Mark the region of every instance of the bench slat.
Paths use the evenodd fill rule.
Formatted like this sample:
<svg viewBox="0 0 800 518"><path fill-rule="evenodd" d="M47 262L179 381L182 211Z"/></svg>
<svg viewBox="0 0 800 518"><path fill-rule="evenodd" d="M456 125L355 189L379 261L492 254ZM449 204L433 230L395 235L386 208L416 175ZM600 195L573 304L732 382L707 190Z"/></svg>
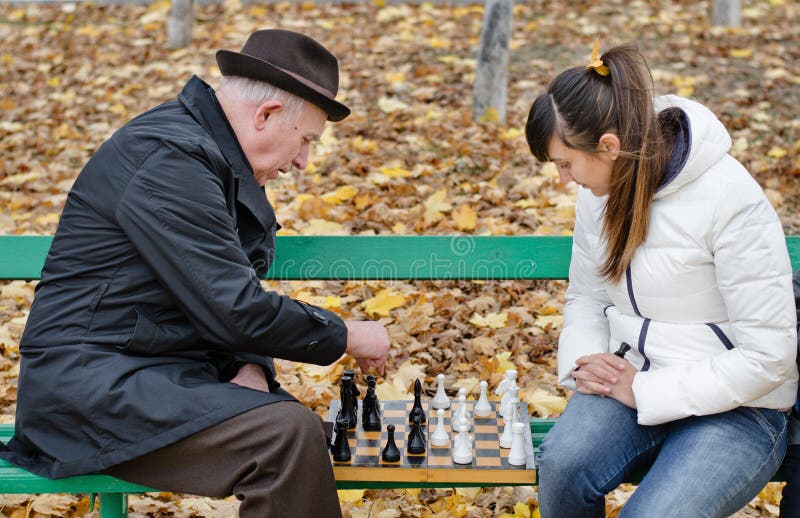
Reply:
<svg viewBox="0 0 800 518"><path fill-rule="evenodd" d="M531 279L567 279L573 238L567 236L277 236L277 256L266 278L278 280L415 280L438 279L442 280ZM34 280L40 278L41 269L53 236L0 236L0 280ZM800 268L800 236L787 236L787 243L793 267Z"/></svg>

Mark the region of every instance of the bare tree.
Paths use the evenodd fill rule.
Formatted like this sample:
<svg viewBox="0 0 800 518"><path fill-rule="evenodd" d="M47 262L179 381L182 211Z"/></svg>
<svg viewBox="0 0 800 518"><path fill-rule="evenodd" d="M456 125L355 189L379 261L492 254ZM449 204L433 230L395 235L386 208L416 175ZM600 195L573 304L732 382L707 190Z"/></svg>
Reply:
<svg viewBox="0 0 800 518"><path fill-rule="evenodd" d="M192 33L193 11L193 0L172 0L170 14L167 24L167 42L168 48L173 49L181 48L187 46L191 41Z"/></svg>
<svg viewBox="0 0 800 518"><path fill-rule="evenodd" d="M513 0L486 0L484 17L477 63L476 75L474 87L473 117L476 121L487 115L487 110L495 110L498 122L505 122L508 74L509 48L513 15Z"/></svg>
<svg viewBox="0 0 800 518"><path fill-rule="evenodd" d="M715 26L740 27L741 23L741 0L713 0L712 24Z"/></svg>

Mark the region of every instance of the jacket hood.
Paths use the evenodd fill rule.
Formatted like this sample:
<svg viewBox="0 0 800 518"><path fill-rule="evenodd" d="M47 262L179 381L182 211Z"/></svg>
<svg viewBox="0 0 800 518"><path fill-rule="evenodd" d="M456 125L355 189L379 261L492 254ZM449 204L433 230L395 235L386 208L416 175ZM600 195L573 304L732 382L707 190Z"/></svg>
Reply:
<svg viewBox="0 0 800 518"><path fill-rule="evenodd" d="M679 190L703 174L712 166L725 156L731 147L732 141L725 127L709 109L697 102L674 95L667 95L656 98L654 102L655 111L659 113L670 108L678 108L684 112L687 125L684 129L688 134L689 149L683 168L666 184L655 195L656 199L666 196Z"/></svg>

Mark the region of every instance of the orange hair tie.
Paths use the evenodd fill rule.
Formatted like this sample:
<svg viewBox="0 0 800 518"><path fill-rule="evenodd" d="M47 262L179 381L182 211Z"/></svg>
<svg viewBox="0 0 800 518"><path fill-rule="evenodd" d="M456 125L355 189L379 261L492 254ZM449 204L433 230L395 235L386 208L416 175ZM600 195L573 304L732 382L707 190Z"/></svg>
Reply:
<svg viewBox="0 0 800 518"><path fill-rule="evenodd" d="M610 72L608 66L604 65L603 61L599 57L599 41L600 40L596 39L593 47L591 59L591 63L587 67L587 69L592 69L600 75L603 76L608 76Z"/></svg>

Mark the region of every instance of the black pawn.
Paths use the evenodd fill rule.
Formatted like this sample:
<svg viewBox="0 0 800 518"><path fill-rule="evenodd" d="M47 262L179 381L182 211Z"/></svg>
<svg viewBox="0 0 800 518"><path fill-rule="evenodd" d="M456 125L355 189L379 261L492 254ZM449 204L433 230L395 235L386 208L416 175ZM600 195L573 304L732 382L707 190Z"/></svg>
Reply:
<svg viewBox="0 0 800 518"><path fill-rule="evenodd" d="M409 414L409 424L413 424L415 417L419 417L421 425L426 422L426 416L421 404L421 382L417 379L414 385L414 403L412 408Z"/></svg>
<svg viewBox="0 0 800 518"><path fill-rule="evenodd" d="M334 461L341 462L346 462L351 460L351 454L347 433L347 420L337 418L336 427L336 436L331 449Z"/></svg>
<svg viewBox="0 0 800 518"><path fill-rule="evenodd" d="M396 445L394 435L395 427L392 423L387 426L388 437L386 445L382 452L382 460L386 462L396 462L400 460L401 455L399 450Z"/></svg>
<svg viewBox="0 0 800 518"><path fill-rule="evenodd" d="M369 386L362 404L362 426L365 431L381 431L381 418L379 404L373 388Z"/></svg>
<svg viewBox="0 0 800 518"><path fill-rule="evenodd" d="M409 433L407 441L407 450L409 454L424 454L426 450L426 441L421 428L421 423L418 416L415 415L411 430Z"/></svg>
<svg viewBox="0 0 800 518"><path fill-rule="evenodd" d="M357 415L352 406L350 386L353 381L343 376L340 388L340 409L337 418L337 427L339 419L344 420L348 429L355 429L357 422Z"/></svg>

